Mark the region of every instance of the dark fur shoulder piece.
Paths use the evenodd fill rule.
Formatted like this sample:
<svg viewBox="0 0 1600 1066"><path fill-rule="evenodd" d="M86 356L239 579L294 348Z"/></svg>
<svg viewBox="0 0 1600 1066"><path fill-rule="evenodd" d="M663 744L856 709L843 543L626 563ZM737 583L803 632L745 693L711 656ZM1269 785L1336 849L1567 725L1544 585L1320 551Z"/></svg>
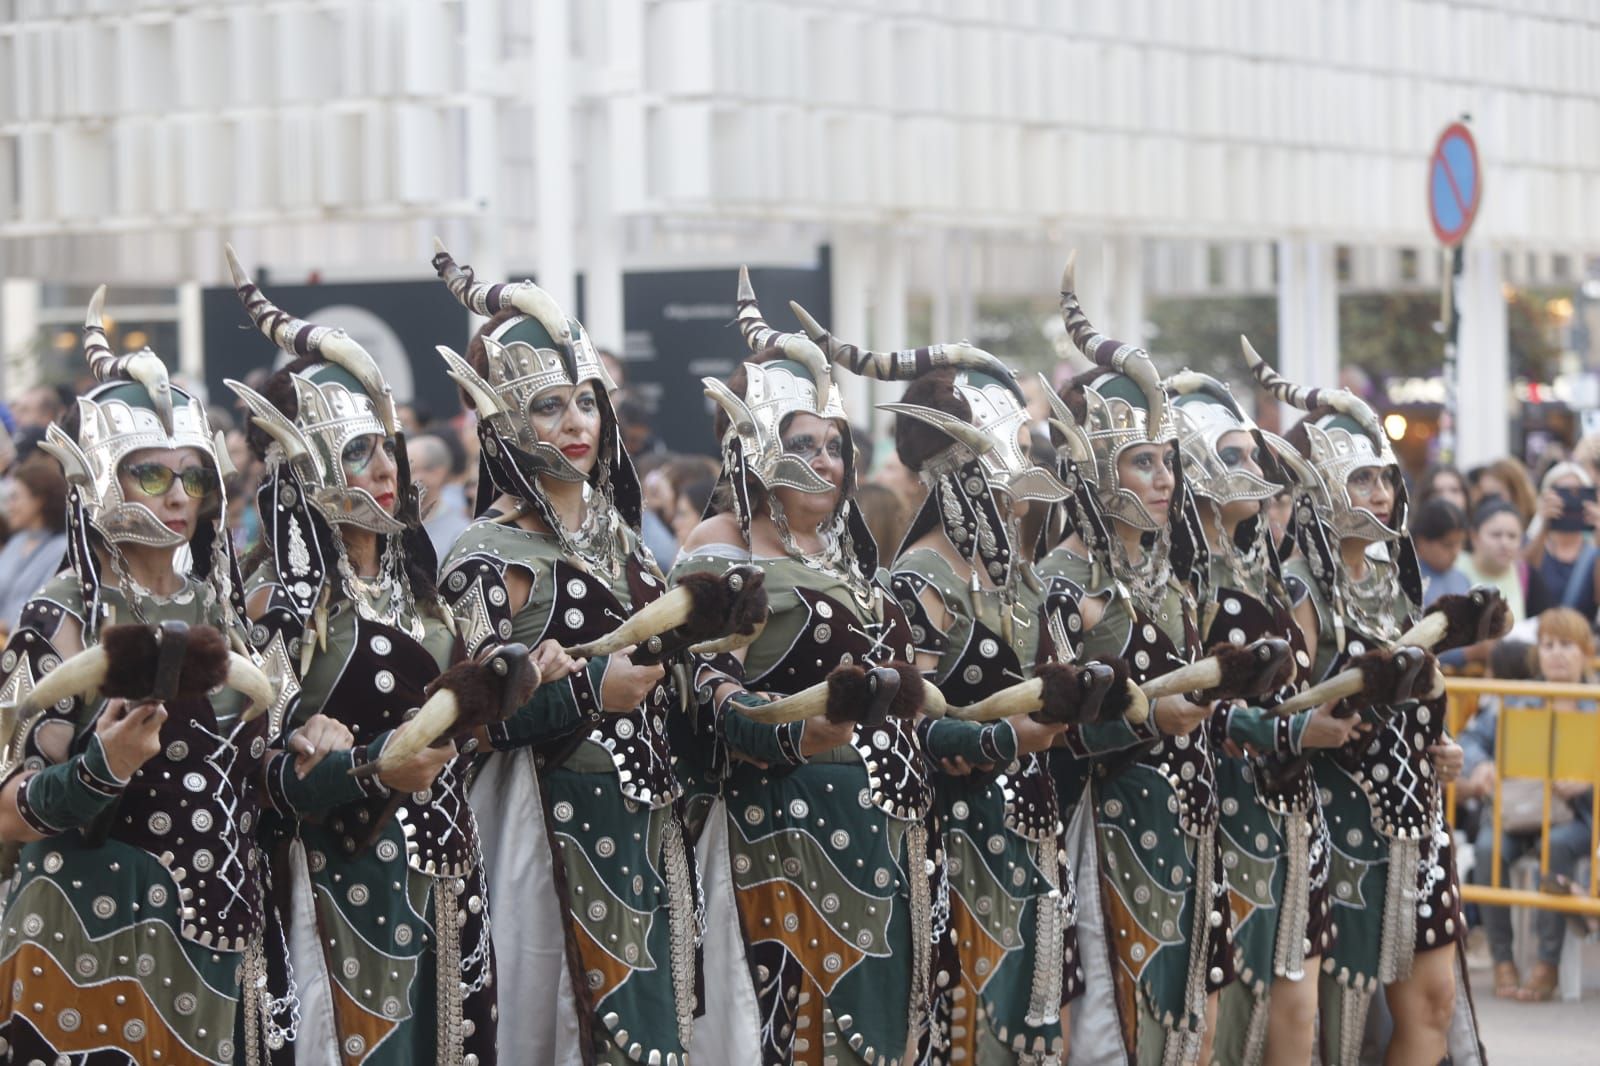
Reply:
<svg viewBox="0 0 1600 1066"><path fill-rule="evenodd" d="M873 702L872 689L866 672L862 667L852 664L844 664L837 667L828 674L826 681L828 691L825 715L831 722L860 721Z"/></svg>
<svg viewBox="0 0 1600 1066"><path fill-rule="evenodd" d="M1217 659L1221 668L1219 685L1200 694L1203 702L1234 698L1253 698L1275 689L1286 682L1292 663L1289 645L1285 641L1267 639L1243 646L1222 642L1210 649L1209 654Z"/></svg>
<svg viewBox="0 0 1600 1066"><path fill-rule="evenodd" d="M1042 682L1041 709L1035 715L1043 722L1078 724L1096 721L1105 697L1109 695L1109 690L1100 690L1095 683L1091 672L1071 664L1045 663L1036 670L1036 677Z"/></svg>
<svg viewBox="0 0 1600 1066"><path fill-rule="evenodd" d="M178 689L179 698L201 696L215 689L226 681L230 663L228 638L219 630L210 626L194 626L189 629Z"/></svg>
<svg viewBox="0 0 1600 1066"><path fill-rule="evenodd" d="M427 686L424 694L430 698L442 690L448 690L455 696L457 703L457 719L451 731L455 733L499 721L501 717L504 679L483 663L467 660L452 666Z"/></svg>
<svg viewBox="0 0 1600 1066"><path fill-rule="evenodd" d="M898 687L888 709L888 714L891 718L904 719L911 719L923 709L926 700L925 681L922 672L912 664L896 661L887 664L885 668L896 671L899 678Z"/></svg>
<svg viewBox="0 0 1600 1066"><path fill-rule="evenodd" d="M1125 661L1120 658L1102 655L1094 658L1089 661L1109 666L1113 672L1113 679L1101 704L1099 719L1109 721L1123 718L1133 706L1133 695L1130 688L1131 676Z"/></svg>
<svg viewBox="0 0 1600 1066"><path fill-rule="evenodd" d="M105 627L100 634L100 646L107 655L107 673L100 687L105 697L139 699L149 696L155 688L160 649L155 629L150 626L130 623ZM229 664L227 639L220 631L208 626L194 626L188 631L177 694L181 698L193 698L210 692L225 681Z"/></svg>
<svg viewBox="0 0 1600 1066"><path fill-rule="evenodd" d="M690 593L689 615L682 628L694 640L708 639L733 633L748 634L766 617L768 604L764 583L765 573L758 569L741 567L736 571L719 574L703 572L683 574L677 583ZM741 577L737 591L728 578L736 573Z"/></svg>
<svg viewBox="0 0 1600 1066"><path fill-rule="evenodd" d="M1431 677L1437 661L1432 654L1413 647L1396 650L1386 649L1374 649L1355 659L1351 665L1362 670L1363 689L1346 701L1359 708L1388 706L1412 698L1418 685Z"/></svg>
<svg viewBox="0 0 1600 1066"><path fill-rule="evenodd" d="M1509 607L1502 596L1492 589L1472 589L1467 594L1452 594L1439 597L1430 608L1429 613L1442 612L1447 622L1445 636L1431 649L1436 652L1446 651L1502 636L1509 630L1512 619Z"/></svg>

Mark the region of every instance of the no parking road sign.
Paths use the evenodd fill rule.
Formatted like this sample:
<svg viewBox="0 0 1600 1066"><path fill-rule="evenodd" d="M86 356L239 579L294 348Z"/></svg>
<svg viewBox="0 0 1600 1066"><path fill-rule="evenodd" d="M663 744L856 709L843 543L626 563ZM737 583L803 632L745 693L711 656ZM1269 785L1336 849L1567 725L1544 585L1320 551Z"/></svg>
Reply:
<svg viewBox="0 0 1600 1066"><path fill-rule="evenodd" d="M1474 139L1466 126L1458 122L1448 126L1440 136L1432 154L1429 169L1429 210L1433 231L1442 244L1453 247L1461 243L1474 221L1481 199L1482 181L1478 155Z"/></svg>

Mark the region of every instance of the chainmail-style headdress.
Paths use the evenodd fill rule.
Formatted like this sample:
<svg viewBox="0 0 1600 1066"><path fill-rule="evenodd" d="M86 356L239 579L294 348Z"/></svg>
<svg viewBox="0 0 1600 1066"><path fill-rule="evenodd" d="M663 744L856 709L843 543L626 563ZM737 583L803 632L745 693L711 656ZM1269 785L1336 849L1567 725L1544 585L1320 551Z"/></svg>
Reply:
<svg viewBox="0 0 1600 1066"><path fill-rule="evenodd" d="M878 550L855 503L855 461L849 421L825 354L816 344L801 334L776 330L762 316L746 267L740 267L736 300L737 322L743 340L752 355L777 348L784 356L759 363L745 362L746 386L742 398L717 377L702 378L706 396L716 402L730 420L721 440L723 467L721 481L730 491L736 518L747 541L755 508L751 490L756 486L764 492L770 514L787 549L800 556L774 489L782 487L813 494L832 493L836 488L814 472L808 459L784 451L782 436L786 422L793 414L806 413L837 423L841 434L844 481L832 518L821 530L827 567L847 573L854 580L868 580L876 570Z"/></svg>
<svg viewBox="0 0 1600 1066"><path fill-rule="evenodd" d="M832 361L864 377L887 381L914 381L942 368L953 370L952 389L971 411L970 420L936 407L902 401L878 405L882 409L927 425L949 439L949 445L921 462L919 475L930 492L909 527L903 546L922 536L937 521L954 547L974 568L982 568L996 583L1008 583L1016 571L1018 518L1004 515L993 498L995 491L1015 499L1057 504L1069 493L1052 472L1033 463L1019 439L1029 420L1025 401L1012 371L990 353L963 343L878 353L835 338L798 304L791 304L812 340L822 347Z"/></svg>
<svg viewBox="0 0 1600 1066"><path fill-rule="evenodd" d="M459 266L437 238L432 264L458 301L475 314L491 317L505 311L515 312L483 337L488 373L480 375L460 355L443 345L436 348L477 414L482 468L475 511L481 516L499 493L517 498L535 510L567 551L611 573L619 558L622 541L618 521L637 531L642 517L642 495L637 474L626 450L609 393L614 386L583 324L568 316L552 296L531 281L503 284L478 283L470 266ZM535 398L552 388L577 386L592 381L601 423L595 466L587 476L574 467L554 444L540 439L528 411ZM588 518L582 531L566 531L539 482L544 475L567 482L587 482Z"/></svg>
<svg viewBox="0 0 1600 1066"><path fill-rule="evenodd" d="M1308 388L1292 384L1267 365L1244 337L1240 340L1245 360L1261 387L1281 402L1308 412L1302 422L1307 442L1305 450L1273 435L1264 433L1264 440L1295 481L1292 532L1314 578L1335 607L1338 647L1343 647L1342 623L1352 594L1339 553L1340 542L1348 538L1384 544L1400 590L1413 608L1422 602L1421 574L1407 529L1408 501L1396 459L1378 417L1371 407L1348 390ZM1364 468L1393 474L1394 509L1388 524L1350 498L1348 477ZM1374 611L1402 618L1407 612L1400 604L1372 605Z"/></svg>
<svg viewBox="0 0 1600 1066"><path fill-rule="evenodd" d="M68 483L68 561L79 578L89 636L99 626L101 579L92 530L107 552L137 622L139 598L126 572L119 547L126 544L172 549L185 543L187 538L167 527L143 501L125 498L118 477L122 464L136 450L194 448L218 476L217 509L210 523L202 521L189 542L195 575L206 582L219 605L242 614L237 567L226 528L226 503L221 486L222 477L231 472L225 447L213 436L202 402L171 384L165 365L149 348L119 357L112 353L103 324L104 285L91 298L84 325L84 349L97 385L78 401L79 429L75 440L56 423L49 426L40 448L60 461Z"/></svg>

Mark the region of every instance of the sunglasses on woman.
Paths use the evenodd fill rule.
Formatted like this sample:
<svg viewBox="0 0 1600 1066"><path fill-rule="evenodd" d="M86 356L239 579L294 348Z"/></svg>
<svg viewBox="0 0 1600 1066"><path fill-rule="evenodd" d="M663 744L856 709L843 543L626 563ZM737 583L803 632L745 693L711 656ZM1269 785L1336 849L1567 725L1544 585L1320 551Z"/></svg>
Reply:
<svg viewBox="0 0 1600 1066"><path fill-rule="evenodd" d="M380 442L385 455L392 461L396 455L396 445L393 439L374 434L370 434L350 440L341 451L341 463L347 474L363 475L377 453Z"/></svg>
<svg viewBox="0 0 1600 1066"><path fill-rule="evenodd" d="M127 466L126 473L135 480L144 494L151 497L164 496L169 492L175 480L181 483L186 494L193 499L202 499L218 489L219 479L214 470L203 466L194 466L178 471L158 462L144 462Z"/></svg>

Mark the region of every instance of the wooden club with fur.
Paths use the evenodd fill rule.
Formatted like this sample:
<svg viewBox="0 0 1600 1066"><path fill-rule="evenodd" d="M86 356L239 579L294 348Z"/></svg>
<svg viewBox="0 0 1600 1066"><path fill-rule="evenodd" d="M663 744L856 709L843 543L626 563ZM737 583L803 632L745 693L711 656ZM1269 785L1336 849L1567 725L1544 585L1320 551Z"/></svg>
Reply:
<svg viewBox="0 0 1600 1066"><path fill-rule="evenodd" d="M705 573L685 574L678 586L633 614L613 631L599 639L564 649L571 656L585 658L615 653L629 646L636 646L633 661L642 663L657 662L691 645L719 642L733 635L754 637L767 615L767 600L762 570L737 565L720 575Z"/></svg>

